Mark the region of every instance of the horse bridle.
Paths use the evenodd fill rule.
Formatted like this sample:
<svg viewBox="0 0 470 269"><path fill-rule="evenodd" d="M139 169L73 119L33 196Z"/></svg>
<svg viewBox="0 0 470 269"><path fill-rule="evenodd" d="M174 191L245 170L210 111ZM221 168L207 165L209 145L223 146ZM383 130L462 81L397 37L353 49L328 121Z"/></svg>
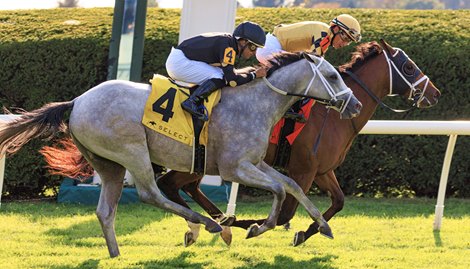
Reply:
<svg viewBox="0 0 470 269"><path fill-rule="evenodd" d="M278 88L273 85L268 81L266 77L262 77L264 81L270 89L280 94L288 96L295 96L313 99L317 102L323 104L336 110L341 113L343 113L352 97L353 96L352 91L348 86L346 89L339 92L335 93L331 86L326 80L324 76L320 72L319 68L325 60L321 57L318 57L321 59L319 64L317 65L309 61L308 62L312 70L313 74L312 78L306 88L304 94L289 93ZM331 98L330 100L325 99L307 95L307 94L310 89L317 74L318 74L321 81L327 90L328 93ZM345 94L349 94L347 100L343 100L336 98ZM304 57L309 57L308 55Z"/></svg>
<svg viewBox="0 0 470 269"><path fill-rule="evenodd" d="M425 74L420 79L416 79L422 72L411 59L407 56L405 52L399 48L394 48L395 52L393 55L387 55L389 54L388 50L384 49L385 53L384 54L389 68L390 86L389 91L389 95L393 95L393 86L394 82L398 93L404 92L409 89L410 90L410 94L407 99L412 101L414 105L418 106L425 98L425 93L429 84L429 79ZM406 70L407 63L411 63L413 68L412 70ZM425 80L425 84L423 89L417 88L417 86L423 82ZM398 76L393 76L393 74L398 74Z"/></svg>
<svg viewBox="0 0 470 269"><path fill-rule="evenodd" d="M384 53L383 53L389 68L389 74L390 86L388 95L391 96L405 92L409 89L411 94L407 98L413 102L412 107L417 107L422 101L426 99L424 95L425 92L429 83L429 78L424 74L418 81L417 78L422 72L411 59L407 56L405 52L398 48L393 48L397 51L392 55L388 55L388 51L384 49ZM363 88L369 96L382 106L394 112L407 112L411 109L400 110L402 109L393 109L384 103L375 95L368 88L357 75L347 69L344 73L348 74L351 78ZM405 66L408 62L411 62L413 66L413 73L406 73ZM423 90L416 87L425 80L426 82ZM398 74L398 78L396 75L393 74Z"/></svg>

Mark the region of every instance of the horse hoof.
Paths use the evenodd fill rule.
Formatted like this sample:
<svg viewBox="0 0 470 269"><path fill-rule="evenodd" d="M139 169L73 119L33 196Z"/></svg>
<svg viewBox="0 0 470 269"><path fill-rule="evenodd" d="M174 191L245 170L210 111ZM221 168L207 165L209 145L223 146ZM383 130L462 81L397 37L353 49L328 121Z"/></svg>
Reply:
<svg viewBox="0 0 470 269"><path fill-rule="evenodd" d="M223 230L221 226L215 222L211 222L211 223L205 226L206 231L208 231L210 233L218 233L222 231Z"/></svg>
<svg viewBox="0 0 470 269"><path fill-rule="evenodd" d="M325 226L319 227L319 229L318 229L321 235L322 235L330 239L334 239L334 236L333 236L331 228L327 225Z"/></svg>
<svg viewBox="0 0 470 269"><path fill-rule="evenodd" d="M226 216L222 219L220 220L219 224L223 226L231 226L236 219L237 218L233 215L229 216Z"/></svg>
<svg viewBox="0 0 470 269"><path fill-rule="evenodd" d="M230 246L232 241L232 235L231 228L228 226L223 226L223 229L220 235L223 240L226 244L228 246Z"/></svg>
<svg viewBox="0 0 470 269"><path fill-rule="evenodd" d="M255 223L256 224L253 224L248 228L247 233L246 239L248 239L256 236L259 235L259 225Z"/></svg>
<svg viewBox="0 0 470 269"><path fill-rule="evenodd" d="M297 232L296 232L294 237L293 244L294 247L299 245L305 242L305 232L301 231Z"/></svg>
<svg viewBox="0 0 470 269"><path fill-rule="evenodd" d="M286 231L289 231L291 228L290 222L288 222L283 225L283 226Z"/></svg>
<svg viewBox="0 0 470 269"><path fill-rule="evenodd" d="M193 236L193 233L191 231L187 231L185 234L184 239L184 246L187 247L188 247L196 242Z"/></svg>

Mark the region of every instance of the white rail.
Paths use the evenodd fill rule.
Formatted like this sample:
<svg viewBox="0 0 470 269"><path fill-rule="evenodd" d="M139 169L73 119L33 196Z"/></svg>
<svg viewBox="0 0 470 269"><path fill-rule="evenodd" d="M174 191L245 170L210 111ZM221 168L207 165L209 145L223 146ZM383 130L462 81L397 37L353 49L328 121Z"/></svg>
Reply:
<svg viewBox="0 0 470 269"><path fill-rule="evenodd" d="M0 156L0 208L1 206L1 201L3 186L4 178L5 162L5 158L4 156ZM14 119L17 117L19 117L19 115L14 115L10 114L12 115L0 115L0 121L9 121Z"/></svg>
<svg viewBox="0 0 470 269"><path fill-rule="evenodd" d="M370 120L359 134L411 135L450 135L441 173L439 188L438 192L437 203L435 207L435 217L433 226L434 230L440 230L443 216L445 194L447 185L449 170L456 141L458 135L470 135L470 121L400 121L378 120ZM232 190L227 207L227 214L231 215L235 213L237 195L238 187L238 183L232 183L232 187L235 191Z"/></svg>

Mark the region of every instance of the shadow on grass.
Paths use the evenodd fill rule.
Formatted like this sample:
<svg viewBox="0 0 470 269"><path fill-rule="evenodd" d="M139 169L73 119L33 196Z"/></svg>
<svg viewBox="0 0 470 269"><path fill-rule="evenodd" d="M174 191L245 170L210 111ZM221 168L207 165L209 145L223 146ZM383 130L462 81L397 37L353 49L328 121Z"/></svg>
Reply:
<svg viewBox="0 0 470 269"><path fill-rule="evenodd" d="M52 266L48 268L55 269L88 269L99 268L99 260L93 259L89 259L75 266Z"/></svg>
<svg viewBox="0 0 470 269"><path fill-rule="evenodd" d="M88 239L99 238L100 243L105 244L105 242L100 224L98 219L95 215L92 220L88 220L77 223L65 228L53 228L47 231L46 234L52 237L57 243L82 247L91 247L96 246L96 243L88 240ZM165 217L165 213L162 210L156 209L148 205L144 205L140 206L119 206L116 216L115 226L116 236L128 235L140 230L145 226L155 222L161 221ZM74 217L67 214L61 217Z"/></svg>
<svg viewBox="0 0 470 269"><path fill-rule="evenodd" d="M292 269L297 268L302 269L306 268L325 269L331 269L338 268L331 265L331 261L339 257L332 255L327 255L320 257L315 257L309 260L305 261L295 261L290 257L279 255L275 257L275 258L273 263L263 262L250 262L249 264L238 267L235 269L250 269L255 268L259 269L266 268L290 268Z"/></svg>
<svg viewBox="0 0 470 269"><path fill-rule="evenodd" d="M185 251L178 256L170 259L164 260L153 260L149 261L147 260L144 262L139 262L136 264L138 268L143 268L148 269L153 268L157 269L166 268L183 268L200 269L204 268L207 264L194 262L190 260L193 256L197 255L191 252Z"/></svg>
<svg viewBox="0 0 470 269"><path fill-rule="evenodd" d="M236 268L236 269L269 268L290 268L292 269L297 268L301 269L308 268L333 269L337 268L330 265L331 261L337 258L337 256L330 255L326 255L322 257L316 257L306 261L295 261L290 257L280 255L275 257L274 263L246 261L246 264ZM139 268L144 268L148 269L153 268L157 269L164 268L182 268L201 269L207 267L208 263L199 263L190 260L197 254L185 251L183 252L177 257L161 261L162 260L155 260L136 263Z"/></svg>

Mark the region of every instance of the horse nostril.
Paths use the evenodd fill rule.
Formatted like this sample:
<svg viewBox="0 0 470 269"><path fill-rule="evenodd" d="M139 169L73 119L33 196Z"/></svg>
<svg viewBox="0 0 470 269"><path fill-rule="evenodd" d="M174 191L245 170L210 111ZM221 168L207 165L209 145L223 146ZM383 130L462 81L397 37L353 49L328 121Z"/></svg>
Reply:
<svg viewBox="0 0 470 269"><path fill-rule="evenodd" d="M359 102L355 105L355 109L358 111L360 111L362 108L362 104Z"/></svg>

